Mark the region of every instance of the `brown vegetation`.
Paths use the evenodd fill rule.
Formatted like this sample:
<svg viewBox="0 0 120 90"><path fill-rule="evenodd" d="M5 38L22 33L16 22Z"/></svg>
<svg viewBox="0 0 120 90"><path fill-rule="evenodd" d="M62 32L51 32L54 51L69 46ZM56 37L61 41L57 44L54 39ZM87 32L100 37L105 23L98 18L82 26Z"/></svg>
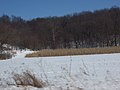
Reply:
<svg viewBox="0 0 120 90"><path fill-rule="evenodd" d="M5 54L0 54L0 60L3 60L12 58L12 55L9 53L3 53Z"/></svg>
<svg viewBox="0 0 120 90"><path fill-rule="evenodd" d="M120 53L120 47L106 47L102 48L87 48L73 49L60 49L50 50L52 49L48 50L43 50L35 52L31 54L27 54L26 57L39 57L54 56L61 56L76 55L81 55L96 54L103 54L116 53Z"/></svg>
<svg viewBox="0 0 120 90"><path fill-rule="evenodd" d="M13 78L16 84L16 85L20 86L18 85L25 86L31 86L39 88L43 88L45 85L45 83L41 80L39 79L33 74L29 71L26 71L21 74L14 74Z"/></svg>

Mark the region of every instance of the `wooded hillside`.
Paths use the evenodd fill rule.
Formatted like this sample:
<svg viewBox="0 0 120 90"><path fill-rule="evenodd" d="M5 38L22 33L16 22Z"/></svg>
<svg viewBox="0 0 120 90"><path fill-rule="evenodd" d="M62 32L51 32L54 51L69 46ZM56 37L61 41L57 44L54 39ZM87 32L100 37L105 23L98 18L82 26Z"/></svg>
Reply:
<svg viewBox="0 0 120 90"><path fill-rule="evenodd" d="M120 46L120 8L118 7L113 7L109 9L107 9L97 10L93 12L89 11L85 11L85 12L71 14L60 17L55 17L39 18L35 18L31 20L23 20L21 17L11 16L4 15L0 17L0 45L1 49L3 44L8 44L22 48L27 48L35 50L46 49L70 48L80 48L97 47L116 46Z"/></svg>

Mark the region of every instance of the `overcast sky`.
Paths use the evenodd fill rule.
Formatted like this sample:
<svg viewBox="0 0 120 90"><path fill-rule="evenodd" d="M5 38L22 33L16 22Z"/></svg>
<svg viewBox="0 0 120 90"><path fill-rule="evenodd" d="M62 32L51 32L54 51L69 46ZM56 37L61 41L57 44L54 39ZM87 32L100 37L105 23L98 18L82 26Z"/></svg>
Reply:
<svg viewBox="0 0 120 90"><path fill-rule="evenodd" d="M30 19L38 17L42 17L55 16L62 16L67 14L71 14L75 12L79 12L91 10L90 11L106 8L109 8L113 6L119 6L120 8L120 0L0 0L0 16L4 15L2 14L6 14L10 16L12 15L19 16L20 16L25 19Z"/></svg>

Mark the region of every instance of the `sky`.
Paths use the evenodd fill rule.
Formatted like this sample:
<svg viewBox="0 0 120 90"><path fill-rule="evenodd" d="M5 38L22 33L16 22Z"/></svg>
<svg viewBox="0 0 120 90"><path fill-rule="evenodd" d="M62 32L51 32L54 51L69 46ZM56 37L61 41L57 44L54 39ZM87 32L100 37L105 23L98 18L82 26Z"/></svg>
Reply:
<svg viewBox="0 0 120 90"><path fill-rule="evenodd" d="M0 16L4 15L3 14L11 16L11 15L23 17L21 18L28 20L39 17L43 17L56 16L63 16L69 14L75 13L78 12L78 13L84 11L91 11L107 8L109 8L113 6L119 6L120 8L120 0L0 0Z"/></svg>

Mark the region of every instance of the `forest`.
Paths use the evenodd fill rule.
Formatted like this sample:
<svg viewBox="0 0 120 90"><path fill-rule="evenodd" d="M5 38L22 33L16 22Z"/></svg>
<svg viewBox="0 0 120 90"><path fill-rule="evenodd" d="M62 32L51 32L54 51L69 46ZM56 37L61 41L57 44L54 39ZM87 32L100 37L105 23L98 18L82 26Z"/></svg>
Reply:
<svg viewBox="0 0 120 90"><path fill-rule="evenodd" d="M32 19L33 20L25 20L20 17L14 16L2 15L0 18L0 50L2 50L4 44L9 44L9 45L18 47L22 49L23 49L27 48L32 50L51 49L70 48L85 48L100 47L119 46L120 46L120 7L118 7L114 6L114 7L102 9L101 10L89 11L85 11L78 13L69 14L64 16L59 16L40 18L40 17Z"/></svg>

